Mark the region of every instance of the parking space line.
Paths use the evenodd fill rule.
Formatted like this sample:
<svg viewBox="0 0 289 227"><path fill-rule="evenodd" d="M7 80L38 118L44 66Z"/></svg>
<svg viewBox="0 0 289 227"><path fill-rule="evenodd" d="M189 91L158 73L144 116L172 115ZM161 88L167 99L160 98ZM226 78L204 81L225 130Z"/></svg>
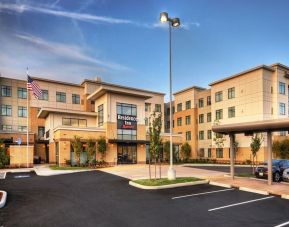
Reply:
<svg viewBox="0 0 289 227"><path fill-rule="evenodd" d="M196 196L201 195L216 193L221 192L227 191L234 190L234 188L229 188L231 189L227 189L212 191L207 192L192 194L186 195L174 197L171 198L173 199L178 199L183 198Z"/></svg>
<svg viewBox="0 0 289 227"><path fill-rule="evenodd" d="M288 225L289 225L289 221L284 223L283 223L276 226L274 227L282 227Z"/></svg>
<svg viewBox="0 0 289 227"><path fill-rule="evenodd" d="M274 196L270 196L268 197L264 197L259 199L251 200L243 202L232 204L224 206L211 209L208 210L209 212L212 211L223 209L231 207L245 204L255 202L264 200L274 198Z"/></svg>

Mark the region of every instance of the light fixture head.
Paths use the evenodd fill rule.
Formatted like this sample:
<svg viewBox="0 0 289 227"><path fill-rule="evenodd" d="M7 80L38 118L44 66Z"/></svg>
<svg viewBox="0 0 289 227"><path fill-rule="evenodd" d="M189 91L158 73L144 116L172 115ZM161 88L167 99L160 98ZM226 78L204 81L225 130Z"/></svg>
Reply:
<svg viewBox="0 0 289 227"><path fill-rule="evenodd" d="M164 12L160 13L160 21L163 22L167 22L168 20L168 13L167 12Z"/></svg>
<svg viewBox="0 0 289 227"><path fill-rule="evenodd" d="M177 27L180 26L180 19L178 18L173 18L172 21L172 25L173 27Z"/></svg>

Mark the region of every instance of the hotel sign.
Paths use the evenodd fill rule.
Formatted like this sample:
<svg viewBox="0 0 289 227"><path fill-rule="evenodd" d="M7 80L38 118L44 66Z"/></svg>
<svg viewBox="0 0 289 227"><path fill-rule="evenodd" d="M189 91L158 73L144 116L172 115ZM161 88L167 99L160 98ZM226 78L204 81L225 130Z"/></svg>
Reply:
<svg viewBox="0 0 289 227"><path fill-rule="evenodd" d="M136 130L137 128L137 118L134 116L119 114L117 114L117 129L125 129Z"/></svg>

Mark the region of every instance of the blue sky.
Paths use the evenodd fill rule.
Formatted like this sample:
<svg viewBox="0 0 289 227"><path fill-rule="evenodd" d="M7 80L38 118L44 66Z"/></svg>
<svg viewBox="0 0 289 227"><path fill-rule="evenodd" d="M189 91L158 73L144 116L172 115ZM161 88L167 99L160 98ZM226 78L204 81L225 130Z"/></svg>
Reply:
<svg viewBox="0 0 289 227"><path fill-rule="evenodd" d="M176 16L181 19L182 27L173 31L173 90L176 91L192 85L208 87L208 83L261 64L270 64L278 62L289 65L289 1L285 0L193 0L145 0L141 1L131 0L83 0L79 1L65 0L0 0L0 71L2 76L24 78L26 66L29 66L31 75L77 83L86 78L102 77L104 81L164 92L168 93L168 27L159 23L159 13L166 10L172 18Z"/></svg>

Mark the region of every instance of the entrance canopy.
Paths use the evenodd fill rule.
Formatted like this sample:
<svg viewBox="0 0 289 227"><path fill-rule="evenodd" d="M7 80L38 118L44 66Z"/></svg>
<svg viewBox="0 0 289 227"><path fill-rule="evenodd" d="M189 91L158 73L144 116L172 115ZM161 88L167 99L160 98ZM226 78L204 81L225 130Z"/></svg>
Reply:
<svg viewBox="0 0 289 227"><path fill-rule="evenodd" d="M212 126L212 131L218 133L227 134L234 133L232 134L243 133L264 132L266 132L271 131L269 132L278 131L285 131L289 130L289 118L285 118L283 119L278 119L259 121L249 122L218 125Z"/></svg>

